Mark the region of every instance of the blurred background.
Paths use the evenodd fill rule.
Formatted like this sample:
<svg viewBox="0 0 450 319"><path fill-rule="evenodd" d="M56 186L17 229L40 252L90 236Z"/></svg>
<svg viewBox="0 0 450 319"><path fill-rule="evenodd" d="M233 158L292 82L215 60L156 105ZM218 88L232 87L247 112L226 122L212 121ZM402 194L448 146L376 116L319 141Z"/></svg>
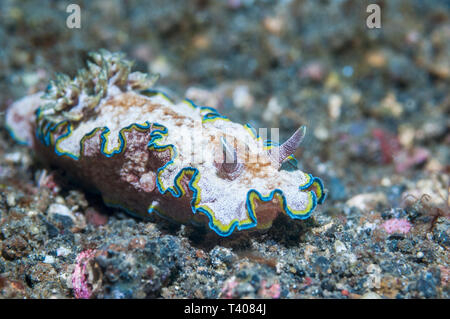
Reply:
<svg viewBox="0 0 450 319"><path fill-rule="evenodd" d="M281 283L281 297L352 297L367 292L366 276L379 262L390 285L402 276L409 279L394 288L376 290L379 294L393 298L448 296L448 249L450 242L448 203L450 145L450 1L445 1L279 0L156 0L66 1L0 0L0 111L22 96L44 89L57 71L73 75L84 65L88 52L102 48L123 52L136 61L135 70L162 74L157 87L175 98L188 97L200 105L212 106L234 121L260 128L278 128L283 141L301 125L308 126L307 138L296 154L302 170L322 178L329 195L314 217L322 226L299 241L298 232L290 235L282 229L257 246L263 255L292 266L275 273L273 269L253 265L247 272L265 278L272 276ZM65 225L52 220L51 203L74 203L84 212L87 222L70 232L85 232L64 243L72 242L74 251L115 240L119 242L139 229L131 221L122 223L114 218L108 225L118 233L101 237L97 226L109 220L94 212L103 210L85 199L83 193L66 189L61 194L50 173L35 164L30 151L14 143L5 131L3 121L0 127L0 177L2 193L0 211L11 212L4 218L17 219L22 207L31 207L45 223L26 217L27 223L7 222L0 240L12 238L3 251L4 261L0 263L0 271L35 288L30 295L49 297L52 280L36 278L36 258L26 257L30 249L40 252L51 249L40 245L57 234L71 234ZM218 297L225 279L236 273L229 264L222 273L216 272L214 262L204 279L185 280L190 268L183 263L174 283L184 288L163 290L158 286L143 296ZM180 256L194 255L193 276L202 276L195 270L205 257L219 262L231 253L220 247L218 254L181 251ZM81 7L81 29L68 29L66 7L73 2ZM377 3L381 9L381 28L369 29L366 24L368 4ZM142 282L139 275L128 291L102 295L142 297L137 288ZM72 252L58 267L58 273L76 260ZM290 249L276 245L288 236L295 243ZM158 246L173 241L157 233ZM403 201L409 196L418 205L406 207ZM71 296L70 287L63 285L61 296ZM139 224L144 239L148 238L147 225ZM348 245L355 255L339 255ZM147 264L139 262L144 277L148 275ZM245 289L229 296L249 296ZM396 230L385 226L387 222L399 223ZM162 256L161 269L171 264ZM355 259L368 265L352 267ZM384 227L386 235L372 235ZM337 278L330 279L329 264ZM24 240L10 236L24 233ZM36 225L48 231L34 231ZM42 271L50 267L44 260ZM124 265L124 278L130 274ZM131 252L140 257L141 249ZM14 290L19 297L25 290ZM55 248L63 244L54 239ZM295 228L292 220L286 229ZM153 265L157 277L159 267Z"/></svg>
<svg viewBox="0 0 450 319"><path fill-rule="evenodd" d="M162 74L158 86L175 97L188 97L200 104L216 107L222 113L243 124L248 122L256 127L280 127L282 140L304 123L309 128L306 142L298 153L303 170L324 177L331 199L344 200L351 194L353 188L400 185L404 178L431 171L448 172L450 138L448 134L450 101L449 91L450 63L450 5L448 1L310 1L226 0L162 1L115 0L109 1L26 1L2 0L0 4L0 100L2 110L14 100L32 92L44 89L56 71L72 75L83 65L89 51L105 48L112 51L123 51L136 61L136 70ZM66 26L67 6L75 2L81 7L81 29L71 29ZM369 29L366 25L367 7L372 2L381 7L381 29Z"/></svg>

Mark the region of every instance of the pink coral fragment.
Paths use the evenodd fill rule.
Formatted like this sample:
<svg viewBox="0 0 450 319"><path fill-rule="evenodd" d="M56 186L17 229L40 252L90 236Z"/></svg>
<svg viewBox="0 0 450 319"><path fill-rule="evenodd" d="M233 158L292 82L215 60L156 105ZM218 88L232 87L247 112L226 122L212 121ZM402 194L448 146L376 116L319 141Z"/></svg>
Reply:
<svg viewBox="0 0 450 319"><path fill-rule="evenodd" d="M388 234L397 233L405 234L409 232L412 226L410 222L406 219L404 218L400 219L396 218L394 218L388 220L379 226L385 230Z"/></svg>
<svg viewBox="0 0 450 319"><path fill-rule="evenodd" d="M409 151L405 150L400 151L394 158L396 172L400 173L404 172L414 166L419 165L427 161L430 156L430 152L426 149L419 147L417 147Z"/></svg>
<svg viewBox="0 0 450 319"><path fill-rule="evenodd" d="M76 263L74 271L72 275L72 283L74 291L75 298L80 299L89 299L92 294L92 290L88 282L88 276L87 267L89 260L93 258L95 254L95 250L89 249L84 251L83 251L78 255L76 259Z"/></svg>
<svg viewBox="0 0 450 319"><path fill-rule="evenodd" d="M222 295L224 299L232 299L233 297L234 291L237 286L238 286L238 282L236 281L235 277L233 277L229 280L227 280L222 290Z"/></svg>
<svg viewBox="0 0 450 319"><path fill-rule="evenodd" d="M263 299L264 298L272 298L276 299L280 297L281 289L280 284L276 283L275 283L268 287L266 287L266 280L262 280L261 283L261 287L259 292Z"/></svg>

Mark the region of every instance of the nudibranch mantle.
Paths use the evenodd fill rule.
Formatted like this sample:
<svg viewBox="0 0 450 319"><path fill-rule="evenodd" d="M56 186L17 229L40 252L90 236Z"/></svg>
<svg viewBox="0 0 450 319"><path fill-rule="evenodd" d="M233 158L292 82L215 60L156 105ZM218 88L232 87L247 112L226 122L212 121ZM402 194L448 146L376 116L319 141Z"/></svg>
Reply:
<svg viewBox="0 0 450 319"><path fill-rule="evenodd" d="M282 162L296 162L292 155L275 163L271 154L279 145L263 140L250 125L234 123L211 107L202 107L187 99L177 103L163 93L150 88L158 77L130 71L133 63L125 59L123 54L103 51L91 54L92 62L88 62L88 69L81 70L73 80L64 75L58 75L56 81L51 82L46 91L25 97L9 106L6 116L6 126L14 139L33 148L39 156L50 164L61 167L83 185L100 193L107 205L121 208L134 215L145 217L157 216L183 223L206 224L219 235L228 237L235 229L268 229L279 213L284 213L294 219L306 219L325 198L324 188L320 179L297 169L287 170L280 166ZM284 152L292 153L292 145L296 146L302 140L299 136Z"/></svg>

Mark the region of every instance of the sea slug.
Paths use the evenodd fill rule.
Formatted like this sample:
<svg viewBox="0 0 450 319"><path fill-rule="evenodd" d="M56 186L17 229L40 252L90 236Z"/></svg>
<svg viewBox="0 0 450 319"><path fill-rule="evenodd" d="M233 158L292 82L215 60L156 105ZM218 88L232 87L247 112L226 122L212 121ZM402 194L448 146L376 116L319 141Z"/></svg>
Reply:
<svg viewBox="0 0 450 319"><path fill-rule="evenodd" d="M251 126L234 123L213 108L200 106L187 99L177 103L163 93L151 88L158 77L131 71L133 63L122 54L102 50L90 54L91 61L73 79L59 73L44 91L18 100L9 107L6 113L6 126L14 139L33 148L38 157L47 163L63 169L76 181L90 190L98 192L108 206L120 207L131 214L152 220L164 218L183 223L206 224L219 235L228 236L235 230L268 229L278 214L283 213L294 219L307 219L317 205L323 202L325 194L321 180L298 169L293 154L303 138L306 129L300 128L282 145L261 138Z"/></svg>

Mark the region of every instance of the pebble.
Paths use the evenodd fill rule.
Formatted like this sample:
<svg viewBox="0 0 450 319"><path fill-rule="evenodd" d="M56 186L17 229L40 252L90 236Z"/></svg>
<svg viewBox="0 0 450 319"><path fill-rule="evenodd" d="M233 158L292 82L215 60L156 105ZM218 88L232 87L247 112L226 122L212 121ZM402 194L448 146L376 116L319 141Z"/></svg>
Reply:
<svg viewBox="0 0 450 319"><path fill-rule="evenodd" d="M12 192L10 193L8 193L6 197L6 202L9 207L12 207L16 205L16 198L14 193Z"/></svg>
<svg viewBox="0 0 450 319"><path fill-rule="evenodd" d="M65 247L64 247L60 246L62 247L57 248L56 253L57 256L59 257L59 256L63 257L68 256L71 252L71 250Z"/></svg>
<svg viewBox="0 0 450 319"><path fill-rule="evenodd" d="M247 111L253 106L254 102L254 98L249 91L249 87L241 85L235 88L233 92L233 103L236 108L241 109L247 110Z"/></svg>
<svg viewBox="0 0 450 319"><path fill-rule="evenodd" d="M283 109L278 100L276 97L271 97L264 112L262 116L264 121L269 122L273 121L273 120L278 118L281 113Z"/></svg>
<svg viewBox="0 0 450 319"><path fill-rule="evenodd" d="M278 17L267 17L263 20L263 24L267 31L275 35L280 35L284 27L284 24L282 19Z"/></svg>
<svg viewBox="0 0 450 319"><path fill-rule="evenodd" d="M74 219L74 217L70 209L66 206L62 204L56 203L50 205L47 211L47 213L49 216L56 215L60 215L67 216L73 219Z"/></svg>
<svg viewBox="0 0 450 319"><path fill-rule="evenodd" d="M326 141L329 137L329 133L328 129L324 126L317 126L314 130L314 136L318 139L322 141Z"/></svg>
<svg viewBox="0 0 450 319"><path fill-rule="evenodd" d="M381 68L385 66L386 64L386 58L385 54L381 51L372 51L367 54L366 59L367 63L372 67L377 68Z"/></svg>
<svg viewBox="0 0 450 319"><path fill-rule="evenodd" d="M53 256L47 255L46 255L43 261L44 263L49 264L53 264L55 262L55 258Z"/></svg>
<svg viewBox="0 0 450 319"><path fill-rule="evenodd" d="M331 119L336 120L340 117L341 113L341 109L343 101L341 96L336 94L332 94L329 98L328 103L328 113Z"/></svg>
<svg viewBox="0 0 450 319"><path fill-rule="evenodd" d="M369 292L365 293L365 294L361 296L361 299L382 299L381 296L374 292Z"/></svg>
<svg viewBox="0 0 450 319"><path fill-rule="evenodd" d="M415 131L413 127L409 125L403 125L399 127L399 131L398 138L401 145L405 148L409 148L412 146L415 136Z"/></svg>
<svg viewBox="0 0 450 319"><path fill-rule="evenodd" d="M16 164L20 162L22 157L22 153L18 151L15 152L9 153L8 153L4 155L4 157L5 161L11 163Z"/></svg>
<svg viewBox="0 0 450 319"><path fill-rule="evenodd" d="M390 92L385 97L381 102L380 105L380 110L379 108L380 113L388 116L392 116L396 118L399 118L403 113L403 106L397 99L394 93Z"/></svg>
<svg viewBox="0 0 450 319"><path fill-rule="evenodd" d="M344 254L344 257L348 260L350 264L355 264L358 260L358 259L355 254L351 253L348 253Z"/></svg>
<svg viewBox="0 0 450 319"><path fill-rule="evenodd" d="M301 69L300 73L300 77L302 78L306 78L316 82L321 82L324 78L325 77L327 72L324 65L322 63L318 62L310 62Z"/></svg>
<svg viewBox="0 0 450 319"><path fill-rule="evenodd" d="M57 228L62 229L67 229L76 232L81 230L86 227L86 221L84 215L80 213L73 212L65 205L61 203L64 200L62 199L57 203L51 204L47 210L47 213L49 221L54 224Z"/></svg>
<svg viewBox="0 0 450 319"><path fill-rule="evenodd" d="M334 244L334 249L337 254L339 254L343 252L347 251L347 249L344 243L339 240L336 240Z"/></svg>
<svg viewBox="0 0 450 319"><path fill-rule="evenodd" d="M151 62L149 68L152 73L160 74L163 78L169 76L172 70L172 67L164 56L158 56L155 60Z"/></svg>
<svg viewBox="0 0 450 319"><path fill-rule="evenodd" d="M387 198L385 194L381 192L375 193L367 193L359 194L349 199L345 204L351 207L355 207L363 211L367 212L374 209L378 206L388 206Z"/></svg>

